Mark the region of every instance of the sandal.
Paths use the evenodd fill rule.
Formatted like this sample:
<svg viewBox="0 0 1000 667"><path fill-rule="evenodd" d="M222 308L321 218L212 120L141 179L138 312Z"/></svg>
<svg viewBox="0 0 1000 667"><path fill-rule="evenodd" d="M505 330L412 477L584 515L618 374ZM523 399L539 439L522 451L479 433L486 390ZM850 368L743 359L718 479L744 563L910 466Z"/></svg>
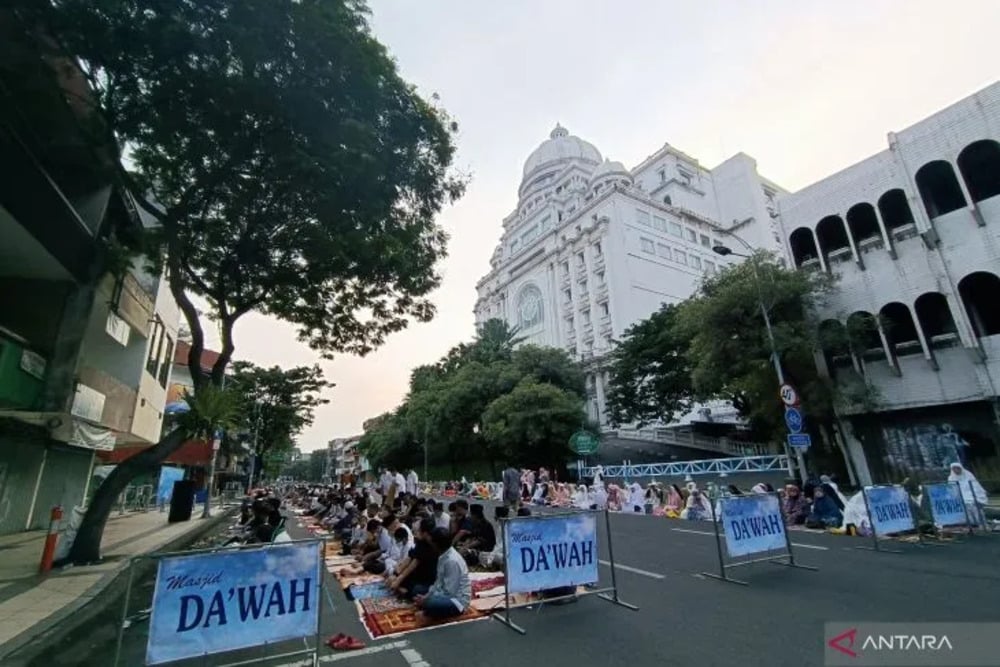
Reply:
<svg viewBox="0 0 1000 667"><path fill-rule="evenodd" d="M328 639L325 643L328 647L332 648L336 648L336 645L346 639L346 635L342 633L338 633Z"/></svg>

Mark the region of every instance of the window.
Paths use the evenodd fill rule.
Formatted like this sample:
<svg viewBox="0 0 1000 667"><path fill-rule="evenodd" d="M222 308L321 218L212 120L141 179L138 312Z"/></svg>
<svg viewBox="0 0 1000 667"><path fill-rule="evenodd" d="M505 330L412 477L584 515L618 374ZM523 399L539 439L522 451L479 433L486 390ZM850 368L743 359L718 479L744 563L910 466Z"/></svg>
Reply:
<svg viewBox="0 0 1000 667"><path fill-rule="evenodd" d="M570 317L566 318L567 328L568 331L572 333L574 330L574 319L571 315Z"/></svg>
<svg viewBox="0 0 1000 667"><path fill-rule="evenodd" d="M173 355L174 341L169 335L166 335L166 339L165 354L159 370L158 379L159 383L162 387L166 388L170 368Z"/></svg>
<svg viewBox="0 0 1000 667"><path fill-rule="evenodd" d="M561 266L563 273L569 273L569 265L568 261L564 261Z"/></svg>
<svg viewBox="0 0 1000 667"><path fill-rule="evenodd" d="M596 276L600 285L605 283L605 273L602 269L602 271L597 272Z"/></svg>
<svg viewBox="0 0 1000 667"><path fill-rule="evenodd" d="M666 232L666 222L664 218L653 216L653 226L657 231Z"/></svg>
<svg viewBox="0 0 1000 667"><path fill-rule="evenodd" d="M657 173L659 177L661 183L662 183L666 182L667 178L667 176L666 169L660 169Z"/></svg>
<svg viewBox="0 0 1000 667"><path fill-rule="evenodd" d="M714 262L707 260L704 263L705 272L710 275L714 275L716 271L716 266Z"/></svg>
<svg viewBox="0 0 1000 667"><path fill-rule="evenodd" d="M165 334L164 325L158 316L157 316L151 329L149 340L149 346L146 367L147 372L156 377L163 343L163 337Z"/></svg>
<svg viewBox="0 0 1000 667"><path fill-rule="evenodd" d="M665 204L671 207L672 203L672 199L670 195L665 195L663 198L664 205Z"/></svg>
<svg viewBox="0 0 1000 667"><path fill-rule="evenodd" d="M609 317L609 306L608 302L604 302L600 304L600 313L603 318Z"/></svg>
<svg viewBox="0 0 1000 667"><path fill-rule="evenodd" d="M690 255L690 266L695 269L700 270L702 267L701 257L694 255Z"/></svg>
<svg viewBox="0 0 1000 667"><path fill-rule="evenodd" d="M578 267L585 267L585 257L583 251L580 251L576 253Z"/></svg>
<svg viewBox="0 0 1000 667"><path fill-rule="evenodd" d="M648 212L636 208L636 221L641 225L650 226L650 216Z"/></svg>
<svg viewBox="0 0 1000 667"><path fill-rule="evenodd" d="M683 265L687 265L687 256L685 252L680 250L675 249L674 254L674 260Z"/></svg>
<svg viewBox="0 0 1000 667"><path fill-rule="evenodd" d="M540 224L540 229L547 229L551 221L551 215L547 215L541 219Z"/></svg>
<svg viewBox="0 0 1000 667"><path fill-rule="evenodd" d="M718 239L713 239L712 242L712 247L716 247L725 245Z"/></svg>
<svg viewBox="0 0 1000 667"><path fill-rule="evenodd" d="M707 235L701 234L700 237L700 241L701 245L707 248L711 248L711 243L709 238Z"/></svg>
<svg viewBox="0 0 1000 667"><path fill-rule="evenodd" d="M675 222L670 222L669 229L670 227L670 233L678 238L682 238L683 233L681 225Z"/></svg>
<svg viewBox="0 0 1000 667"><path fill-rule="evenodd" d="M582 311L584 322L585 325L591 323L591 314L589 309L587 309Z"/></svg>
<svg viewBox="0 0 1000 667"><path fill-rule="evenodd" d="M580 289L581 291L586 292L587 290L587 281L586 276L579 281Z"/></svg>
<svg viewBox="0 0 1000 667"><path fill-rule="evenodd" d="M603 254L602 250L602 246L600 241L597 241L594 245L594 249L595 255L599 257Z"/></svg>
<svg viewBox="0 0 1000 667"><path fill-rule="evenodd" d="M650 239L644 238L640 238L640 247L642 251L646 253L655 254L655 246L654 242Z"/></svg>
<svg viewBox="0 0 1000 667"><path fill-rule="evenodd" d="M570 303L572 300L572 294L570 289L564 289L563 291L565 304L566 303Z"/></svg>
<svg viewBox="0 0 1000 667"><path fill-rule="evenodd" d="M510 251L512 254L516 252L518 248L520 242L516 239L511 242Z"/></svg>
<svg viewBox="0 0 1000 667"><path fill-rule="evenodd" d="M657 250L659 256L667 259L671 259L671 252L669 246L662 244L657 244Z"/></svg>
<svg viewBox="0 0 1000 667"><path fill-rule="evenodd" d="M697 243L698 236L694 229L687 229L687 237L689 241L693 243Z"/></svg>

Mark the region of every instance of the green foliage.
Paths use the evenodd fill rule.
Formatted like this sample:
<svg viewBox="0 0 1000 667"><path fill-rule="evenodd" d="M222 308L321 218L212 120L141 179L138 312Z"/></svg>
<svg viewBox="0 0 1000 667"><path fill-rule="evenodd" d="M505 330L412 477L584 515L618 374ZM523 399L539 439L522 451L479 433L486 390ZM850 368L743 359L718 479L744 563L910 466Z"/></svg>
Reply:
<svg viewBox="0 0 1000 667"><path fill-rule="evenodd" d="M582 425L583 403L579 396L553 385L540 383L531 377L526 377L510 392L493 401L483 415L484 434L487 441L505 454L508 461L530 465L543 464L559 468L572 454L568 445L569 437Z"/></svg>
<svg viewBox="0 0 1000 667"><path fill-rule="evenodd" d="M300 366L285 370L277 366L265 368L243 361L233 363L233 372L227 379L227 387L238 396L240 419L238 429L252 437L256 436L259 454L290 451L294 444L294 437L313 422L315 408L330 401L320 396L324 390L334 387L334 383L326 381L319 366Z"/></svg>
<svg viewBox="0 0 1000 667"><path fill-rule="evenodd" d="M456 346L437 363L416 368L411 375L410 391L403 405L382 420L363 437L360 448L375 466L418 467L423 460L425 443L430 463L448 462L455 472L460 461L483 460L495 463L512 457L550 464L563 460L567 450L542 438L515 445L511 440L502 436L487 438L484 417L498 401L515 393L525 383L544 388L548 395L555 393L565 398L561 407L572 405L574 429L584 422L582 402L585 391L583 370L561 350L534 346L515 347L521 342L514 330L501 320L491 320L480 326L475 341Z"/></svg>
<svg viewBox="0 0 1000 667"><path fill-rule="evenodd" d="M322 482L326 471L327 459L326 451L321 449L306 454L299 458L284 465L280 470L280 475L290 477L297 481L314 482Z"/></svg>
<svg viewBox="0 0 1000 667"><path fill-rule="evenodd" d="M229 388L222 389L207 383L193 392L185 392L184 399L191 410L179 416L179 427L185 430L191 437L209 440L214 439L217 431L225 431L237 425L240 417L240 394Z"/></svg>

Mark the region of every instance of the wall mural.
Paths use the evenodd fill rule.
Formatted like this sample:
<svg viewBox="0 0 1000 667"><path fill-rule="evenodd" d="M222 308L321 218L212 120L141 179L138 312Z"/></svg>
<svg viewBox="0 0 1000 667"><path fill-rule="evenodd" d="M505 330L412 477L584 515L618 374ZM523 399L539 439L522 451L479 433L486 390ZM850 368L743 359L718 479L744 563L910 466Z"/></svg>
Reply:
<svg viewBox="0 0 1000 667"><path fill-rule="evenodd" d="M932 470L943 471L952 461L965 461L966 448L970 445L953 428L951 424L942 423L935 425L916 425L903 427L883 426L882 433L885 446L885 460L888 465L897 469L909 471L922 470Z"/></svg>
<svg viewBox="0 0 1000 667"><path fill-rule="evenodd" d="M543 305L542 294L539 288L533 284L529 284L520 291L517 300L518 323L521 330L526 330L537 326L541 324L543 320Z"/></svg>

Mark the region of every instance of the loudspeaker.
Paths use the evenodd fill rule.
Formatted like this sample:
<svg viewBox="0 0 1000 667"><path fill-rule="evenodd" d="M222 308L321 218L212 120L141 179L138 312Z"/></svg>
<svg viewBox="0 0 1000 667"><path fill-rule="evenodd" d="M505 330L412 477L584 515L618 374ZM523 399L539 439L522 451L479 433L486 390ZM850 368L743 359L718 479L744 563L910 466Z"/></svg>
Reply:
<svg viewBox="0 0 1000 667"><path fill-rule="evenodd" d="M192 515L194 500L194 482L191 480L181 480L174 483L168 519L168 523L172 523L190 520Z"/></svg>

